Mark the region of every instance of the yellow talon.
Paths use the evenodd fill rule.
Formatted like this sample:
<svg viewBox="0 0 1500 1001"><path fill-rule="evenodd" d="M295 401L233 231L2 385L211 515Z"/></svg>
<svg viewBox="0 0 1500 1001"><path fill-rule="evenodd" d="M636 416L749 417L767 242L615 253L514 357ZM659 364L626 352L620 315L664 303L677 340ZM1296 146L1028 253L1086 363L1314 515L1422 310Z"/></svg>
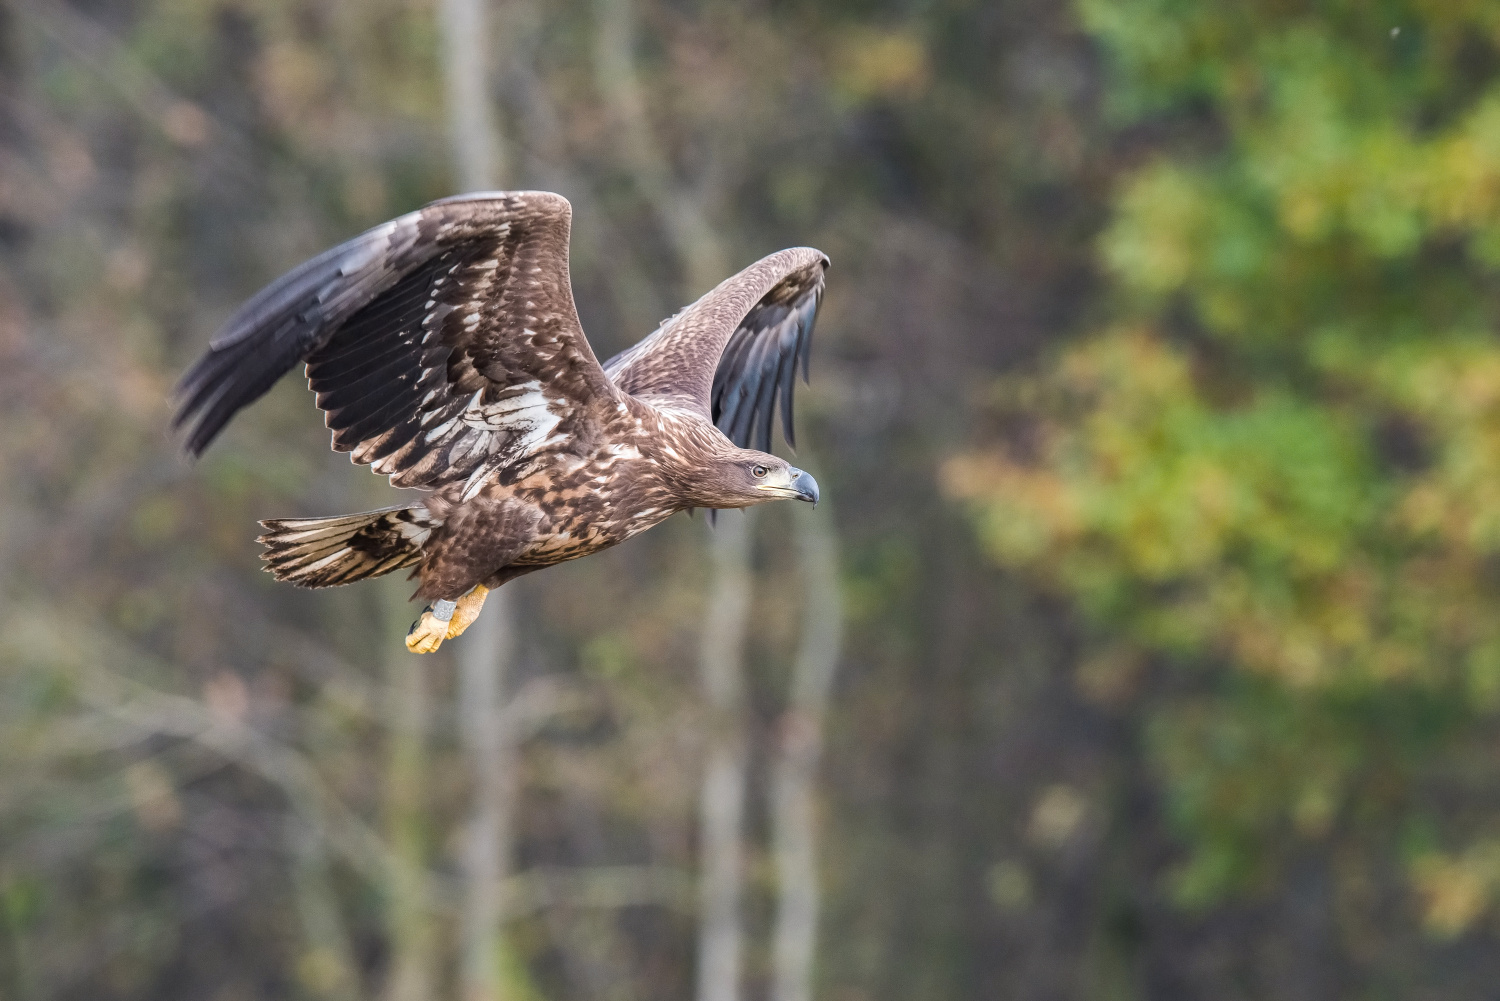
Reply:
<svg viewBox="0 0 1500 1001"><path fill-rule="evenodd" d="M449 623L437 619L429 609L423 612L418 621L413 624L405 639L406 646L409 651L420 654L435 652L448 635Z"/></svg>
<svg viewBox="0 0 1500 1001"><path fill-rule="evenodd" d="M484 585L476 585L470 592L458 600L451 619L447 622L437 619L430 609L424 611L418 621L413 624L405 639L406 646L409 651L420 654L435 652L445 639L452 639L462 634L475 620L483 606L488 590Z"/></svg>

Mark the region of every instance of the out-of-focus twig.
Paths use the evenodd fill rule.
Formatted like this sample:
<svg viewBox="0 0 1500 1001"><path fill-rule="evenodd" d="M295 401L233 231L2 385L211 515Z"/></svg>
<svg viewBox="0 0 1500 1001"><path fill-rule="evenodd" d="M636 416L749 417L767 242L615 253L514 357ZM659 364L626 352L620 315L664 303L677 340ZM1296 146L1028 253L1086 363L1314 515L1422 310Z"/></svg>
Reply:
<svg viewBox="0 0 1500 1001"><path fill-rule="evenodd" d="M313 764L297 751L270 738L243 721L213 709L196 699L164 692L99 671L83 670L79 695L97 711L161 735L188 739L214 751L277 786L326 841L336 847L345 859L370 878L383 879L395 862L383 840L328 789Z"/></svg>
<svg viewBox="0 0 1500 1001"><path fill-rule="evenodd" d="M386 751L382 826L390 848L385 873L385 925L392 957L381 996L387 1001L427 1001L435 995L437 974L437 929L424 899L424 885L431 879L429 868L428 812L431 783L429 750L431 695L424 663L397 645L403 630L398 626L385 630L390 647L385 656L386 690ZM385 589L386 618L392 624L403 623L407 612L404 591L388 585Z"/></svg>
<svg viewBox="0 0 1500 1001"><path fill-rule="evenodd" d="M693 905L692 881L690 875L673 867L651 865L627 866L594 866L583 868L533 867L508 878L506 887L507 917L521 917L548 907L593 908L605 909L657 904L689 912Z"/></svg>
<svg viewBox="0 0 1500 1001"><path fill-rule="evenodd" d="M47 629L46 618L21 611L6 622L0 636L16 649L10 655L45 659L62 675L73 679L79 700L92 710L143 737L147 734L185 739L214 752L272 784L286 796L290 804L343 859L368 878L383 883L395 861L383 839L329 789L312 763L301 753L250 725L232 703L216 707L201 699L164 691L126 676L120 669L133 662L160 669L151 658L118 636L104 637L76 632L64 636ZM441 906L448 894L434 881L425 881L421 891L427 906Z"/></svg>

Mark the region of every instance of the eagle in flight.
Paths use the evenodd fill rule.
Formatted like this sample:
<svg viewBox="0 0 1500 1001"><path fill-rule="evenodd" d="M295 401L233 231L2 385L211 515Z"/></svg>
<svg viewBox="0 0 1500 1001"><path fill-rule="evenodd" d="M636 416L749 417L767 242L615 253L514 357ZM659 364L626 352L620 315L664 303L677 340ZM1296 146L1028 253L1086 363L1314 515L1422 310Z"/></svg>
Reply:
<svg viewBox="0 0 1500 1001"><path fill-rule="evenodd" d="M741 508L780 498L818 501L815 479L768 452L778 396L784 437L793 445L792 396L796 369L807 379L808 351L829 258L813 248L782 249L729 278L638 343L601 365L583 333L572 296L568 259L571 207L565 198L548 192L496 192L446 198L381 225L296 267L261 291L232 315L180 382L174 427L187 427L185 448L199 456L234 415L301 361L337 449L401 487L428 491L410 503L355 515L262 521L268 568L278 579L308 587L335 586L409 567L428 606L407 635L407 648L424 654L463 632L478 614L488 591L520 575L613 546L683 510Z"/></svg>

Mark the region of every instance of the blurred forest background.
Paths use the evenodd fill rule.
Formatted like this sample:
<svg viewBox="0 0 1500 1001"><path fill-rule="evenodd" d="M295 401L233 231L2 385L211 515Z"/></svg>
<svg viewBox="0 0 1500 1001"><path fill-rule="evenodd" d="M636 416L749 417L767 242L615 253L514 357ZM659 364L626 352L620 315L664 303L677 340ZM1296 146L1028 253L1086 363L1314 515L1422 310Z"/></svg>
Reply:
<svg viewBox="0 0 1500 1001"><path fill-rule="evenodd" d="M0 998L243 999L1010 999L1493 998L1500 974L1500 5L1490 0L891 0L13 0L0 10ZM518 582L485 625L428 659L404 653L408 585L400 579L309 594L258 573L256 518L340 513L392 503L385 484L332 453L308 392L289 378L191 467L168 434L171 383L237 303L290 266L366 227L456 190L488 186L556 189L574 203L573 280L586 329L602 358L733 271L783 245L816 245L834 260L799 414L801 452L829 504L670 523L616 550Z"/></svg>

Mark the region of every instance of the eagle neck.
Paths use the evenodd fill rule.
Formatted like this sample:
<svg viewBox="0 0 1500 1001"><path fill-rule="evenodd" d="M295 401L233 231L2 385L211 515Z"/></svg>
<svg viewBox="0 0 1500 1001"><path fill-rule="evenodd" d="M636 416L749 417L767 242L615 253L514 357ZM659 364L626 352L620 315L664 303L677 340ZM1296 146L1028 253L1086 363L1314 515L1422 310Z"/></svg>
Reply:
<svg viewBox="0 0 1500 1001"><path fill-rule="evenodd" d="M663 485L680 509L722 506L722 492L719 488L721 463L735 450L717 429L697 414L672 408L657 409L657 431L642 448L642 453L652 459Z"/></svg>

